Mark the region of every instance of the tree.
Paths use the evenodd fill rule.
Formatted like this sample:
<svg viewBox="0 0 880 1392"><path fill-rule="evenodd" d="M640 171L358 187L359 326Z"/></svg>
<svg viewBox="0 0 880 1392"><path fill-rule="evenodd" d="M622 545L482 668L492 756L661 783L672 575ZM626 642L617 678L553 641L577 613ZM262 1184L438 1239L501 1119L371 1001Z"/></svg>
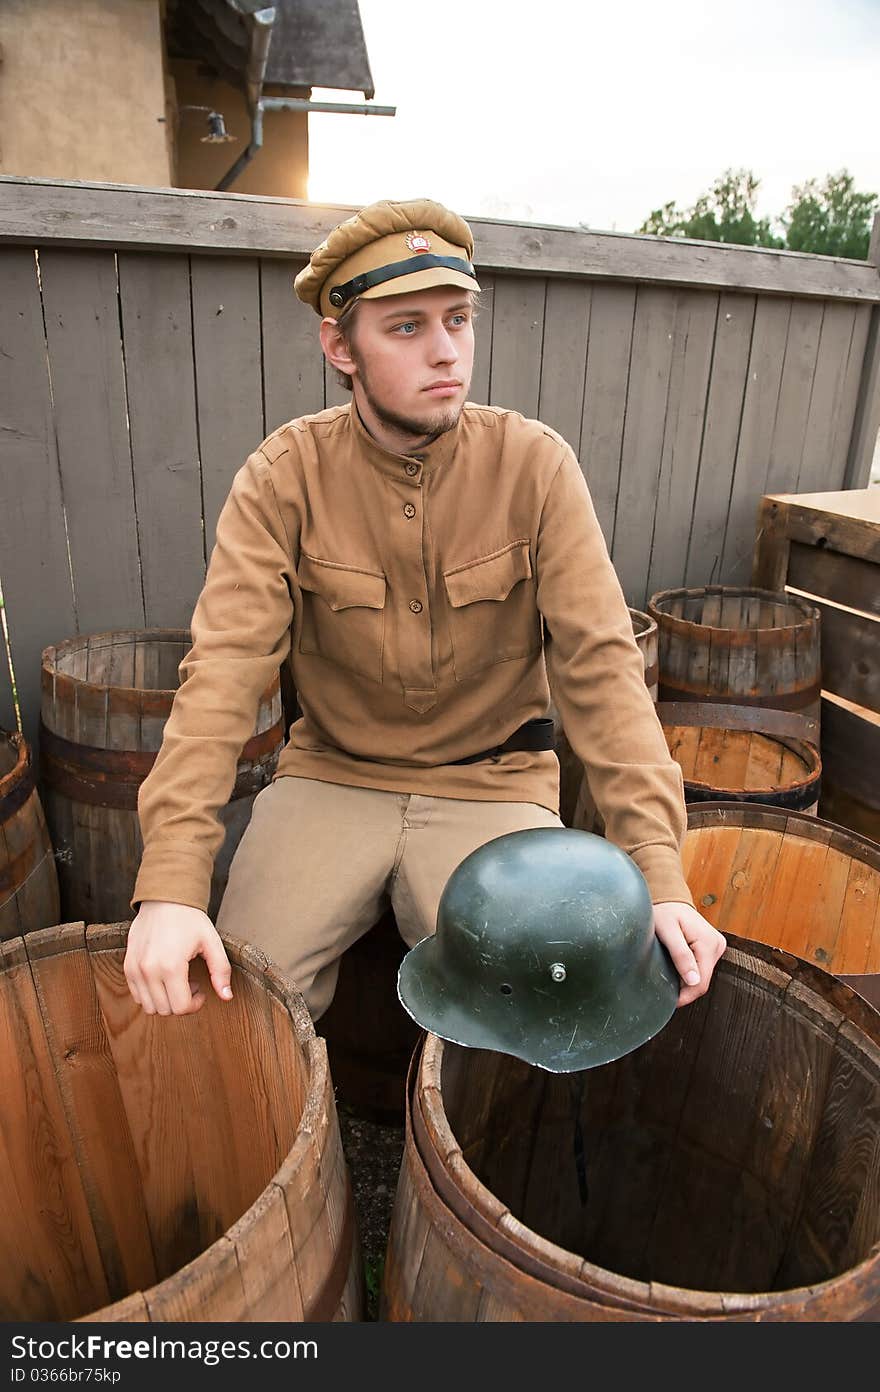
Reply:
<svg viewBox="0 0 880 1392"><path fill-rule="evenodd" d="M683 237L752 246L756 245L780 248L785 244L772 230L770 219L755 217L755 205L759 181L751 171L728 169L716 180L710 193L702 194L690 210L679 210L672 201L653 211L637 232L663 236Z"/></svg>
<svg viewBox="0 0 880 1392"><path fill-rule="evenodd" d="M754 212L759 181L750 169L727 170L716 180L711 192L701 196L690 210L680 210L672 201L653 211L639 229L639 233L778 248L858 259L867 258L873 217L880 207L877 193L856 192L852 175L845 169L836 174L827 174L821 184L815 177L792 189L792 200L782 217L757 219ZM784 238L776 234L774 226L785 233Z"/></svg>
<svg viewBox="0 0 880 1392"><path fill-rule="evenodd" d="M867 259L873 217L878 208L877 193L860 193L855 190L853 177L844 169L836 175L828 174L821 186L815 178L792 190L792 200L782 220L787 232L786 245L792 250L859 259Z"/></svg>

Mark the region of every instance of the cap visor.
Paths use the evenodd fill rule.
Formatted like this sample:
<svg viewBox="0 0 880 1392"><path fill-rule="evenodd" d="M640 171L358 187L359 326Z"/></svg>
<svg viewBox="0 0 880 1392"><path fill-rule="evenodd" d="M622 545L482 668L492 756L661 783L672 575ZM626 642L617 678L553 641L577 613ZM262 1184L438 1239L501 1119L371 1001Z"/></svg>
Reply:
<svg viewBox="0 0 880 1392"><path fill-rule="evenodd" d="M610 1062L645 1044L669 1022L676 1008L679 989L678 978L659 942L652 953L646 982L626 983L617 991L612 1008L597 1011L595 1001L585 999L577 1010L566 1009L563 1023L548 1019L535 1023L536 1007L531 1001L527 1019L512 1003L512 997L500 997L468 982L468 1003L458 1000L439 961L435 936L424 939L406 954L398 971L398 997L417 1024L444 1039L468 1047L486 1049L509 1054L553 1073L576 1072Z"/></svg>

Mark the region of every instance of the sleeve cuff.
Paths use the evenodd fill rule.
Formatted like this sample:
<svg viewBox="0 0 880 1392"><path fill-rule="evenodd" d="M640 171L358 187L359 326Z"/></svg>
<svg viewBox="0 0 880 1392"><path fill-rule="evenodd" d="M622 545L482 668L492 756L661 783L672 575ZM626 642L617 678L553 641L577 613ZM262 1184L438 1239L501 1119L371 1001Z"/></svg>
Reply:
<svg viewBox="0 0 880 1392"><path fill-rule="evenodd" d="M680 855L670 847L659 845L647 845L634 850L630 854L647 881L653 903L673 901L686 903L694 906L694 901L683 872Z"/></svg>
<svg viewBox="0 0 880 1392"><path fill-rule="evenodd" d="M136 911L140 902L154 900L184 904L206 912L210 900L213 859L208 855L194 848L182 849L166 843L156 842L145 849L137 876L131 900L131 908Z"/></svg>

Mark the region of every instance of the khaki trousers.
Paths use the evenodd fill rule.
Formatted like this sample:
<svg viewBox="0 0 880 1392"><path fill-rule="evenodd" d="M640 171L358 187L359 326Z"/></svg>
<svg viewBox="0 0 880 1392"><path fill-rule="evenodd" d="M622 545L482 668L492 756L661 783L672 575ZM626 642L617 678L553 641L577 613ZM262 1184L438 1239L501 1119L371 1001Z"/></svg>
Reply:
<svg viewBox="0 0 880 1392"><path fill-rule="evenodd" d="M217 922L217 929L256 945L291 978L303 995L313 1020L318 1020L333 1000L341 955L378 920L390 900L402 938L410 948L435 930L438 902L448 877L465 856L491 839L511 831L563 825L557 815L543 807L529 803L464 800L373 790L287 776L278 779L255 798L251 820L233 859Z"/></svg>

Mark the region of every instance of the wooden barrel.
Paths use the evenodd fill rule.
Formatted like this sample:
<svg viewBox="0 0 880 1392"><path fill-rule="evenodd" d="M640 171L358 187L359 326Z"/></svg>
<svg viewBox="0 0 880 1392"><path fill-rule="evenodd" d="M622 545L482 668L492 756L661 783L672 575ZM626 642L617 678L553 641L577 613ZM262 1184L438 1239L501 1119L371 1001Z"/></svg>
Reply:
<svg viewBox="0 0 880 1392"><path fill-rule="evenodd" d="M178 666L192 643L187 629L149 629L78 636L43 651L40 745L42 786L47 819L58 859L62 917L93 922L116 922L130 917L130 899L143 848L136 808L139 788L154 762L178 685ZM280 690L280 675L276 674L261 697L254 733L242 749L231 799L219 814L226 833L214 865L209 913L215 919L225 887L231 860L249 820L255 795L271 781L285 736Z"/></svg>
<svg viewBox="0 0 880 1392"><path fill-rule="evenodd" d="M325 1039L337 1098L360 1116L380 1124L403 1125L407 1069L421 1030L401 1005L397 993L397 973L407 949L399 933L393 911L389 908L374 926L343 953L335 995L329 1009L319 1018L316 1028Z"/></svg>
<svg viewBox="0 0 880 1392"><path fill-rule="evenodd" d="M566 826L583 825L574 821L579 799L589 799L589 792L584 775L583 765L570 746L555 708L551 711L556 727L556 751L560 764L560 818ZM653 700L658 700L658 631L656 621L649 615L631 607L630 614L634 636L642 654L645 672L645 681ZM581 811L582 820L588 815L586 811ZM591 815L596 812L590 800Z"/></svg>
<svg viewBox="0 0 880 1392"><path fill-rule="evenodd" d="M201 958L192 965L206 989L207 1003L196 1015L167 1018L145 1015L130 996L123 973L127 924L88 928L76 923L29 934L0 945L0 1018L7 1056L2 1059L4 1164L7 1201L0 1212L0 1318L9 1321L205 1321L360 1320L363 1306L363 1272L349 1180L323 1040L317 1039L302 997L258 951L233 938L222 939L233 966L233 1001L221 1003L211 991Z"/></svg>
<svg viewBox="0 0 880 1392"><path fill-rule="evenodd" d="M800 711L818 719L821 684L820 663L820 613L809 601L789 593L728 586L708 586L699 588L658 591L649 600L648 611L659 627L659 699L669 701L712 701Z"/></svg>
<svg viewBox="0 0 880 1392"><path fill-rule="evenodd" d="M24 736L0 729L0 940L17 936L27 931L45 928L57 923L60 915L58 879L53 851L40 798L34 780L30 750Z"/></svg>
<svg viewBox="0 0 880 1392"><path fill-rule="evenodd" d="M880 1097L880 1017L851 989L806 962L756 942L733 938L705 996L681 1011L648 1043L616 1062L574 1074L549 1074L508 1055L460 1047L428 1035L412 1066L405 1147L383 1276L381 1317L393 1321L855 1321L880 1315L880 1158L876 1120Z"/></svg>
<svg viewBox="0 0 880 1392"><path fill-rule="evenodd" d="M670 752L682 769L685 797L687 803L714 801L758 802L816 815L821 788L822 763L818 748L818 722L794 712L700 702L658 702L656 707Z"/></svg>
<svg viewBox="0 0 880 1392"><path fill-rule="evenodd" d="M726 935L731 932L776 946L815 964L845 981L880 1010L880 846L830 821L772 807L719 802L690 807L681 858L689 887L699 911Z"/></svg>

